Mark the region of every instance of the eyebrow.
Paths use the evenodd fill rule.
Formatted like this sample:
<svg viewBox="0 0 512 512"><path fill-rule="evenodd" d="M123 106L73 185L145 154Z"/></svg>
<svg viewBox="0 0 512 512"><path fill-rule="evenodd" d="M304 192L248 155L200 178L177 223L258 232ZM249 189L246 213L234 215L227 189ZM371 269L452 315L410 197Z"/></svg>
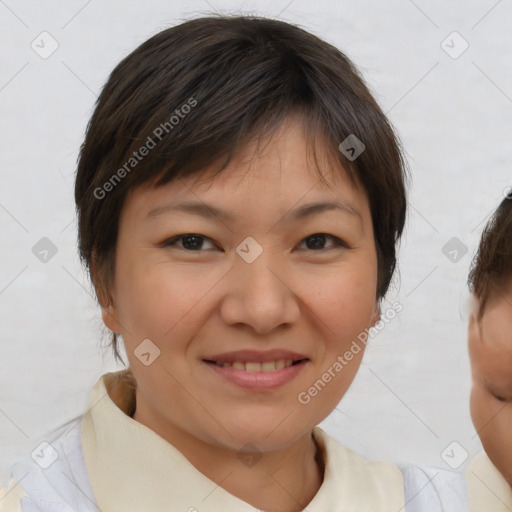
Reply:
<svg viewBox="0 0 512 512"><path fill-rule="evenodd" d="M167 212L171 211L184 212L201 216L210 219L218 219L225 221L232 222L239 215L202 202L188 201L190 202L170 203L160 205L148 212L144 219L153 218ZM339 200L335 202L325 202L309 203L301 206L285 214L285 217L290 215L290 220L295 222L325 211L339 211L357 217L362 223L362 217L359 211L349 203L343 200Z"/></svg>

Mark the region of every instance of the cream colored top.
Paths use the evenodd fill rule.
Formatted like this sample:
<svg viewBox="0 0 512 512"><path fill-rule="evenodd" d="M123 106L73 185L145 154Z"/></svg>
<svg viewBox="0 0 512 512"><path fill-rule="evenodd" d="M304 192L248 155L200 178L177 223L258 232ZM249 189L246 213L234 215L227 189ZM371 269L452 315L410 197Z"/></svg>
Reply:
<svg viewBox="0 0 512 512"><path fill-rule="evenodd" d="M88 511L117 512L260 512L256 508L226 491L199 471L171 444L131 417L135 408L135 384L128 370L104 374L94 386L87 411L78 423L64 435L50 443L60 455L48 468L42 469L31 460L16 466L8 486L0 489L0 512L84 512ZM407 512L423 511L436 512L442 508L428 506L429 500L406 505L404 495L404 478L400 468L390 463L369 461L339 443L316 426L312 434L324 461L324 480L318 492L304 510L308 512ZM502 476L487 465L480 466L478 457L468 480L473 487L468 494L472 500L471 512L497 512L511 509L489 508L496 504L486 487L474 483L477 474L496 492L503 493L503 502L512 508L512 497L506 495ZM444 494L453 488L454 475L463 481L463 477L455 472L446 472L452 480L443 486L443 477L434 478L427 488L416 483L420 497L429 491L436 503L452 502L452 495ZM415 495L413 489L409 486L408 495ZM460 507L453 512L466 512ZM403 473L413 475L415 470Z"/></svg>
<svg viewBox="0 0 512 512"><path fill-rule="evenodd" d="M133 407L133 402L123 390L124 382L120 373L106 375L106 387L113 392L110 401L103 385L96 386L91 402L95 403L94 413L84 417L82 439L85 461L97 502L102 510L112 512L162 510L213 512L257 512L256 508L229 493L200 472L173 446L144 425L135 421L125 413ZM348 510L356 504L359 512L374 510L396 512L403 506L402 476L398 468L388 463L366 461L350 450L343 447L319 428L314 428L313 436L322 453L325 465L324 482L314 498L307 507L308 512L325 512L329 510ZM117 401L119 409L112 400Z"/></svg>
<svg viewBox="0 0 512 512"><path fill-rule="evenodd" d="M471 507L471 510L490 512L512 512L512 488L493 464L485 452L481 452L470 463L465 472L466 479L468 483L468 490Z"/></svg>

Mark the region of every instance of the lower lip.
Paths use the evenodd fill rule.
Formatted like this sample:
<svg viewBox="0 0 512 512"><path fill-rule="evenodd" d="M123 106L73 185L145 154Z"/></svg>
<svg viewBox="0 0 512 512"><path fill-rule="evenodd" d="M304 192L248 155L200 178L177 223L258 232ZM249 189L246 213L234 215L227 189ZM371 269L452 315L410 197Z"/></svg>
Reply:
<svg viewBox="0 0 512 512"><path fill-rule="evenodd" d="M225 379L245 389L264 390L270 390L278 388L290 382L301 372L308 360L304 360L296 364L282 369L275 370L270 372L250 372L243 370L236 369L232 367L222 367L214 363L202 362L205 364Z"/></svg>

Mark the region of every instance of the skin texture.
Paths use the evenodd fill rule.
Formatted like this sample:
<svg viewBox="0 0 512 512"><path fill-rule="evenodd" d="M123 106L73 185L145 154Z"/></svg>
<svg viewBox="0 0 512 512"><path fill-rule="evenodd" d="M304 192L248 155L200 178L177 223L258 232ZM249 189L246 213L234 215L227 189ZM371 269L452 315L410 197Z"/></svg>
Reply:
<svg viewBox="0 0 512 512"><path fill-rule="evenodd" d="M307 405L298 402L297 394L308 389L349 347L358 334L376 323L379 317L376 295L377 261L370 209L365 192L351 184L341 167L329 173L332 188L324 187L312 170L313 162L307 158L303 126L291 116L261 149L249 144L214 181L206 179L209 173L180 180L158 188L140 188L130 192L121 214L116 256L114 306L102 307L103 321L111 329L122 334L130 364L137 383L135 420L145 425L179 449L196 468L227 491L256 507L267 511L301 511L316 494L323 480L323 468L310 431L336 407L357 374L364 351L359 351L345 368ZM239 349L267 350L276 348L292 350L306 355L310 360L294 380L272 391L245 390L226 381L201 360L207 356ZM158 204L184 199L197 200L234 212L233 221L209 220L189 213L167 212L145 219L146 214ZM290 222L287 212L308 202L342 200L351 204L359 214L328 210L299 221ZM160 348L160 356L150 365L145 367L133 353L143 339L149 339ZM255 239L264 252L250 265L234 251L248 235ZM242 463L237 455L246 442L254 444L262 456L251 468ZM181 239L173 246L161 246L165 240L192 233L206 237L200 242ZM351 248L338 247L330 237L316 242L310 236L319 233L332 235L346 242ZM326 176L329 165L325 161L321 166Z"/></svg>
<svg viewBox="0 0 512 512"><path fill-rule="evenodd" d="M505 289L493 295L487 304L482 320L477 321L478 299L472 296L472 311L470 316L468 332L468 341L472 370L471 413L473 422L487 455L512 487L512 281Z"/></svg>

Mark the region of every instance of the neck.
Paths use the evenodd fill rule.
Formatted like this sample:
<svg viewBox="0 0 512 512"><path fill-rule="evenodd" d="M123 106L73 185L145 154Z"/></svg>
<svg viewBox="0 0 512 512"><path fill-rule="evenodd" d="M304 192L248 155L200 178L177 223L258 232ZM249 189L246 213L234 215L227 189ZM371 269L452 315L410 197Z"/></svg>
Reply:
<svg viewBox="0 0 512 512"><path fill-rule="evenodd" d="M324 470L322 453L310 431L290 445L276 451L260 453L240 453L225 447L206 443L174 425L151 421L151 416L137 408L132 418L147 426L178 449L196 469L231 494L260 510L268 512L293 512L302 511L311 501L317 493L323 481Z"/></svg>

